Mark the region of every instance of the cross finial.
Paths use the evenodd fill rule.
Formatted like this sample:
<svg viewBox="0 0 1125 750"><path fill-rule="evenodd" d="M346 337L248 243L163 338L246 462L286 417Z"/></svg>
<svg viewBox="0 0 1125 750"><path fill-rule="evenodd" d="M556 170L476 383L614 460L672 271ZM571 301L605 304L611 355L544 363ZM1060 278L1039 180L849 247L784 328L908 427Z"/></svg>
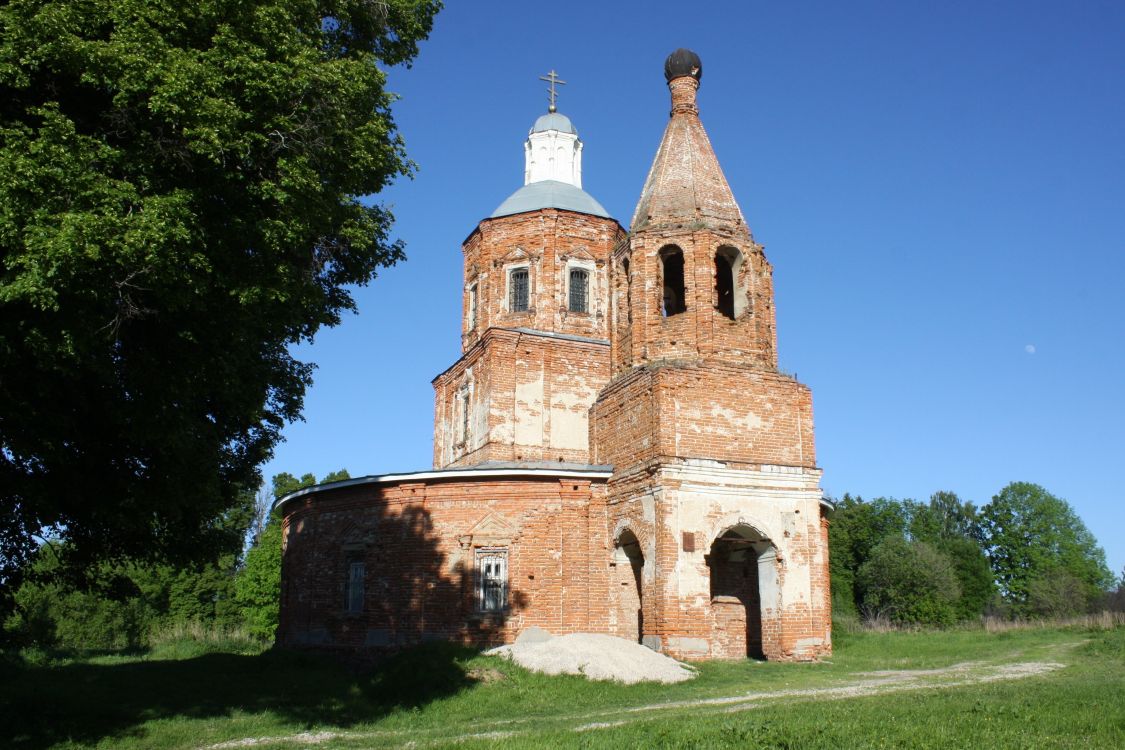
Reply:
<svg viewBox="0 0 1125 750"><path fill-rule="evenodd" d="M556 103L557 95L556 84L565 86L566 82L558 78L557 73L552 69L547 76L540 76L539 79L550 83L549 96L549 113L553 113L557 111Z"/></svg>

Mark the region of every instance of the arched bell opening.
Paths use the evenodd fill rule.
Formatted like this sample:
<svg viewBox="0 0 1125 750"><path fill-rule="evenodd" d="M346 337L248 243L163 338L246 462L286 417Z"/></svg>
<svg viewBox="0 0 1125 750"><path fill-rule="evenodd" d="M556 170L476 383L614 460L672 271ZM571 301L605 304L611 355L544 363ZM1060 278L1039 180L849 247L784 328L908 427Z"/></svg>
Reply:
<svg viewBox="0 0 1125 750"><path fill-rule="evenodd" d="M738 524L724 532L713 541L706 561L710 571L710 590L714 629L713 640L718 656L764 658L768 651L763 634L763 589L770 591L773 587L776 552L772 542L757 530L747 524Z"/></svg>
<svg viewBox="0 0 1125 750"><path fill-rule="evenodd" d="M615 541L613 587L616 600L617 624L617 636L640 643L644 635L643 600L643 573L644 559L638 539L630 529L624 529Z"/></svg>
<svg viewBox="0 0 1125 750"><path fill-rule="evenodd" d="M714 258L715 270L715 309L727 318L733 320L741 316L747 308L747 296L744 289L740 288L739 279L743 262L743 254L735 248L728 246L717 248Z"/></svg>
<svg viewBox="0 0 1125 750"><path fill-rule="evenodd" d="M661 249L660 254L662 266L663 297L662 308L663 317L669 317L683 313L687 310L686 301L684 262L684 256L682 250L678 247L670 245Z"/></svg>

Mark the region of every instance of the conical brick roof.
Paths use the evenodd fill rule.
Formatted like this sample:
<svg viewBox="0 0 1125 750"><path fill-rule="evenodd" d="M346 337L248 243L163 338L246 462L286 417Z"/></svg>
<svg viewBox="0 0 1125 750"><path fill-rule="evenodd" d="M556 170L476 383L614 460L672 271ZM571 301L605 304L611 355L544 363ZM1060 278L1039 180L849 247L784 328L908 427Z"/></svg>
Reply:
<svg viewBox="0 0 1125 750"><path fill-rule="evenodd" d="M631 227L633 232L646 228L691 223L707 226L725 225L728 229L745 225L745 221L721 168L699 116L695 100L699 80L691 75L681 75L668 82L672 97L672 112L634 214Z"/></svg>

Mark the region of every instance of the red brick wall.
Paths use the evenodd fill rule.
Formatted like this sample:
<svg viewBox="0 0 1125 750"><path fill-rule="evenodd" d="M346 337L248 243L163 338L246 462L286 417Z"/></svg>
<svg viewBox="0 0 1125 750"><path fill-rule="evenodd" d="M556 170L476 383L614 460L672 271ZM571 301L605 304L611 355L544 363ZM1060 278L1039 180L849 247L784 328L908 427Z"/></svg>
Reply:
<svg viewBox="0 0 1125 750"><path fill-rule="evenodd" d="M588 434L588 412L599 390L608 379L608 344L591 341L576 341L492 328L451 368L435 379L434 468L471 465L487 461L524 461L539 460L589 463ZM459 396L466 383L471 383L471 416L468 442L463 440Z"/></svg>
<svg viewBox="0 0 1125 750"><path fill-rule="evenodd" d="M687 232L677 229L641 232L630 237L628 248L619 251L612 266L611 285L615 292L613 369L616 374L632 366L672 359L703 358L753 365L773 371L777 366L777 349L771 268L761 247L745 233L725 234L714 230ZM734 248L741 256L734 293L741 309L733 320L718 311L715 254L721 248ZM678 247L684 255L686 312L670 316L664 316L664 285L662 253L671 247ZM630 262L628 275L623 269L626 258Z"/></svg>
<svg viewBox="0 0 1125 750"><path fill-rule="evenodd" d="M592 413L591 438L593 463L612 464L619 472L655 459L701 458L734 464L773 464L815 467L811 390L786 375L720 362L673 362L628 372L616 379L601 392Z"/></svg>
<svg viewBox="0 0 1125 750"><path fill-rule="evenodd" d="M484 220L464 243L463 350L469 350L489 327L527 328L608 340L609 335L608 320L608 261L614 247L625 232L615 220L556 209L543 210ZM572 263L591 270L589 312L577 313L568 311L567 270ZM508 311L508 271L514 266L528 266L531 288L529 309L524 312ZM477 318L473 326L469 319L470 289L475 283L477 290Z"/></svg>
<svg viewBox="0 0 1125 750"><path fill-rule="evenodd" d="M607 523L604 482L587 479L527 477L441 480L383 485L360 485L325 491L286 503L282 609L278 640L280 645L354 649L391 647L437 638L484 644L511 641L522 629L535 625L556 633L608 630L608 570L612 552ZM474 549L483 546L508 549L509 611L502 616L477 613L474 582ZM365 609L357 616L345 611L347 565L352 559L365 562Z"/></svg>

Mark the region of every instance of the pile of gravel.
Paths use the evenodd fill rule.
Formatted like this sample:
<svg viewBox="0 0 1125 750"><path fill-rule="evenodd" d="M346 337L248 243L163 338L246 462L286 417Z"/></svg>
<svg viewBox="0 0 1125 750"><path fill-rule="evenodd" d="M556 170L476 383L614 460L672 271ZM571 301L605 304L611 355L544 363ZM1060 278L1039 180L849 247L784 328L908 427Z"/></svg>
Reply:
<svg viewBox="0 0 1125 750"><path fill-rule="evenodd" d="M592 680L615 681L630 684L645 681L675 683L693 678L695 673L691 668L637 643L608 635L579 633L554 637L537 628L523 634L515 643L494 648L485 653L504 656L531 670L554 675L564 673L584 676Z"/></svg>

